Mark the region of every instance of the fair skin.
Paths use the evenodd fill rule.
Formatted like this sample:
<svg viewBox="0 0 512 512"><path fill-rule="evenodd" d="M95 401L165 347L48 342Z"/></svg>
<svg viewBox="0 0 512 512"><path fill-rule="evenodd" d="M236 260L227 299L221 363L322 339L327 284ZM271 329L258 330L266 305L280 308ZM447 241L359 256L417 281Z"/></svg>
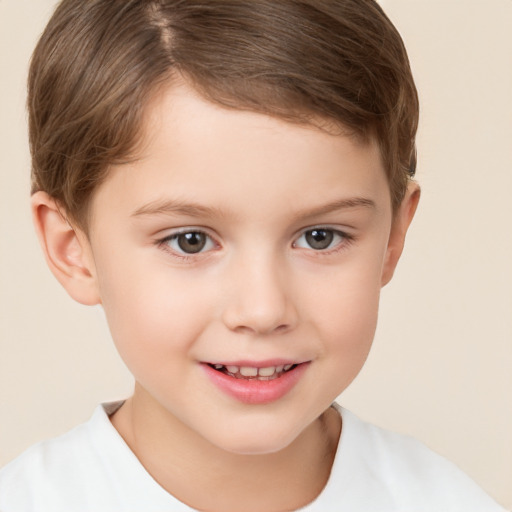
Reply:
<svg viewBox="0 0 512 512"><path fill-rule="evenodd" d="M393 215L388 184L376 144L250 112L223 109L203 99L184 83L163 90L148 108L143 149L136 162L113 168L95 193L91 205L88 236L65 221L53 200L41 191L32 196L35 224L50 268L74 299L85 304L103 304L116 347L136 380L134 394L110 420L156 482L181 500L199 510L222 510L273 511L296 509L315 499L328 480L342 421L329 404L353 381L367 357L375 331L380 290L391 278L419 198L419 189L412 183L399 210Z"/></svg>

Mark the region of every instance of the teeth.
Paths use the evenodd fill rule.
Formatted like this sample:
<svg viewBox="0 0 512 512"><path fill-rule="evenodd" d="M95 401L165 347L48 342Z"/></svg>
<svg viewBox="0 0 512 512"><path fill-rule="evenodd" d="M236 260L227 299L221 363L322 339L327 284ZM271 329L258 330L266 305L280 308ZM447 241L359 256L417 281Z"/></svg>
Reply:
<svg viewBox="0 0 512 512"><path fill-rule="evenodd" d="M280 374L284 371L287 371L292 368L293 364L275 366L259 368L255 367L242 367L231 365L213 364L213 367L217 370L225 369L229 373L235 376L239 374L243 377L257 377L263 380L268 380L272 377L276 378Z"/></svg>
<svg viewBox="0 0 512 512"><path fill-rule="evenodd" d="M262 377L268 377L272 375L276 372L276 367L267 367L265 368L260 368L258 371L258 375Z"/></svg>
<svg viewBox="0 0 512 512"><path fill-rule="evenodd" d="M241 367L240 369L240 373L242 376L249 377L254 377L258 375L258 369L254 367ZM229 368L228 366L228 371L230 371Z"/></svg>

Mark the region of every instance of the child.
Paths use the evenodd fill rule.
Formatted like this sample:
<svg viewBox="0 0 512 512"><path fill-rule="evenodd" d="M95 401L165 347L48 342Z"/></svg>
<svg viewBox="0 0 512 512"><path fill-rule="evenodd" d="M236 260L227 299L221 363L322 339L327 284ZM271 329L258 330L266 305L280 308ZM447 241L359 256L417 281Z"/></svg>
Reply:
<svg viewBox="0 0 512 512"><path fill-rule="evenodd" d="M137 381L133 395L125 402L100 405L89 422L63 436L32 448L0 472L0 509L4 511L289 511L495 511L503 510L454 467L418 443L367 424L333 403L363 366L375 332L380 288L391 279L420 196L414 181L417 98L402 40L376 3L366 0L201 1L191 0L64 0L58 7L34 53L29 80L30 135L33 161L32 215L49 267L71 296L80 303L103 305L116 346Z"/></svg>

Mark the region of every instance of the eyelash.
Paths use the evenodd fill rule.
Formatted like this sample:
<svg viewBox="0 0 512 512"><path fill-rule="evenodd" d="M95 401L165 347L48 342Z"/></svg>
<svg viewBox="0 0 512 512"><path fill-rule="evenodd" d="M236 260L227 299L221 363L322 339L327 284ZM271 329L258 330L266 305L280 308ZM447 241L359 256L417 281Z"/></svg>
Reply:
<svg viewBox="0 0 512 512"><path fill-rule="evenodd" d="M308 233L323 231L331 233L333 237L337 237L342 239L332 247L328 247L324 249L319 249L315 250L311 245L308 249L314 251L315 255L321 256L325 256L337 253L347 248L350 244L354 242L355 238L354 236L341 230L326 226L314 226L303 231L299 237L294 242L293 246L297 248L297 243L302 237L307 236Z"/></svg>
<svg viewBox="0 0 512 512"><path fill-rule="evenodd" d="M169 243L176 240L177 241L180 236L188 234L197 234L204 235L213 245L218 246L213 237L203 230L198 228L187 228L173 233L167 236L156 241L156 245L160 247L164 250L172 254L172 256L180 259L185 261L189 260L196 259L202 255L204 255L204 251L202 250L196 253L190 253L180 252L170 247Z"/></svg>
<svg viewBox="0 0 512 512"><path fill-rule="evenodd" d="M156 241L156 245L170 253L174 256L185 261L195 259L208 252L202 249L196 253L179 252L168 245L172 241L177 241L180 236L188 234L195 234L204 235L211 244L218 246L213 237L201 229L188 228L173 233ZM313 246L305 249L313 251L317 256L325 256L339 252L345 249L355 241L355 237L352 235L343 231L326 226L314 226L302 231L299 237L297 237L291 247L297 247L297 241L304 236L315 231L324 231L329 232L342 239L334 247L330 248L314 250Z"/></svg>

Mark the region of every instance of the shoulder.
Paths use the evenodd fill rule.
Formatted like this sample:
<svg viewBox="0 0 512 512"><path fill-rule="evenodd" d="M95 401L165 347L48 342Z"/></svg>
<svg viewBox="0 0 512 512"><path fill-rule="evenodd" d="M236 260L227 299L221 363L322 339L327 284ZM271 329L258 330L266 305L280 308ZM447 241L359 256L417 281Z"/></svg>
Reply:
<svg viewBox="0 0 512 512"><path fill-rule="evenodd" d="M59 510L59 503L83 504L87 497L87 489L92 482L101 480L101 457L98 453L99 448L96 439L103 428L102 424L106 415L100 405L96 410L91 420L56 438L38 443L27 450L0 470L0 510L8 512L12 510L19 511L37 510L46 511L44 503L52 503L55 510ZM81 482L81 485L67 485L72 482ZM81 509L80 505L76 510Z"/></svg>
<svg viewBox="0 0 512 512"><path fill-rule="evenodd" d="M471 479L454 464L437 454L415 439L386 430L361 420L345 409L339 408L343 422L343 427L332 477L336 471L346 481L350 478L350 484L343 491L348 499L368 504L366 508L357 508L363 510L423 511L466 512L499 512L505 510L496 503ZM372 508L373 504L379 504L377 508Z"/></svg>
<svg viewBox="0 0 512 512"><path fill-rule="evenodd" d="M62 436L36 444L27 450L0 471L0 506L8 510L6 503L15 503L19 510L29 510L34 499L45 501L45 497L53 493L53 488L58 481L65 481L65 476L76 471L73 461L77 459L77 452L85 452L87 432L83 425Z"/></svg>
<svg viewBox="0 0 512 512"><path fill-rule="evenodd" d="M38 444L29 449L0 471L0 512L132 512L136 510L176 512L191 510L164 490L143 467L111 423L109 417L123 402L115 402L98 406L90 420L61 436Z"/></svg>

